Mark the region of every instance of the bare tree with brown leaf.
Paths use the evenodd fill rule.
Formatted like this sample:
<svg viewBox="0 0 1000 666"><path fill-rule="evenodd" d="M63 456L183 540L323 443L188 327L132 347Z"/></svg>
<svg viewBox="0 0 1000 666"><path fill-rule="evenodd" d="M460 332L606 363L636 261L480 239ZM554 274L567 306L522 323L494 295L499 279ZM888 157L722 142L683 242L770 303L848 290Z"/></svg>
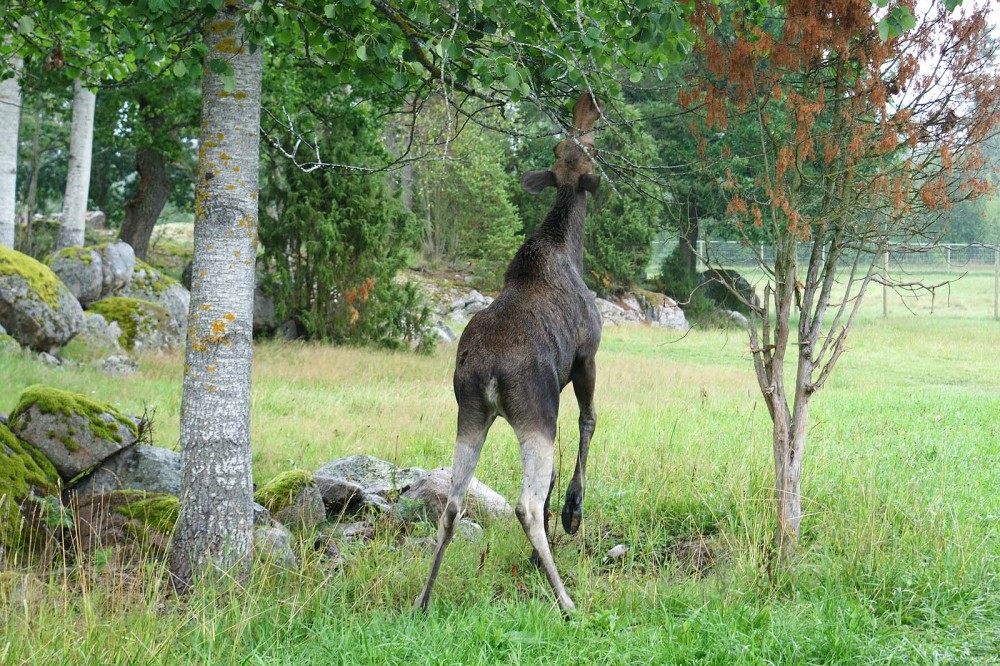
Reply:
<svg viewBox="0 0 1000 666"><path fill-rule="evenodd" d="M732 160L724 180L730 199L727 214L745 237L755 226L773 238L774 256L757 256L766 278L762 300L751 303L750 343L757 380L772 419L777 518L776 548L779 558L787 559L796 552L802 516L801 480L812 397L823 387L837 364L869 283L888 280L880 259L890 244L918 240L934 242L934 221L955 202L980 196L989 190L978 146L996 132L1000 115L996 41L989 36L987 4L969 2L952 14L939 4L915 19L913 28L884 40L877 27L880 18L897 8L912 17L913 2L894 3L882 10L868 0L792 0L757 13L722 14L714 2L700 2L695 17L705 69L694 77L684 103L701 114L703 155ZM746 138L729 140L728 127L752 127L753 149L748 152ZM795 363L794 375L785 373Z"/></svg>

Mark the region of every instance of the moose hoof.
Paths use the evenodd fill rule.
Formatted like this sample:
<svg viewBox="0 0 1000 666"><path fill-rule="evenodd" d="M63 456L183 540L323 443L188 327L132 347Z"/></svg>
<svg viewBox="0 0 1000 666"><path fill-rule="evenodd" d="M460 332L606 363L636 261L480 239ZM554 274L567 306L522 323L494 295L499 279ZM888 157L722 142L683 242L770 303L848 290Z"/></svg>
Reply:
<svg viewBox="0 0 1000 666"><path fill-rule="evenodd" d="M574 534L579 530L582 520L582 498L577 495L568 495L561 514L563 529L569 534Z"/></svg>

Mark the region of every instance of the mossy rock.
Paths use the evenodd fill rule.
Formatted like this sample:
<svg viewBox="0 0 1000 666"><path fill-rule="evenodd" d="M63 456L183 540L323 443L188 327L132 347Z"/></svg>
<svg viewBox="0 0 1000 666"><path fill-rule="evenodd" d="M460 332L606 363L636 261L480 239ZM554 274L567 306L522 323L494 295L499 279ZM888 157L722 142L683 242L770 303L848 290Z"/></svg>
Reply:
<svg viewBox="0 0 1000 666"><path fill-rule="evenodd" d="M70 291L50 268L30 257L14 250L0 247L0 323L18 342L39 351L51 352L64 345L83 328L83 312L79 303Z"/></svg>
<svg viewBox="0 0 1000 666"><path fill-rule="evenodd" d="M21 349L20 345L14 337L8 334L0 335L0 353L10 353L19 352Z"/></svg>
<svg viewBox="0 0 1000 666"><path fill-rule="evenodd" d="M304 487L315 486L312 474L305 470L290 470L279 474L266 484L257 489L253 499L274 514L293 504Z"/></svg>
<svg viewBox="0 0 1000 666"><path fill-rule="evenodd" d="M112 297L96 302L90 306L89 311L102 315L108 322L116 322L122 331L119 343L126 350L144 349L167 350L179 347L181 339L180 332L171 314L164 308L152 302L128 297Z"/></svg>
<svg viewBox="0 0 1000 666"><path fill-rule="evenodd" d="M115 294L127 286L132 276L136 259L133 249L128 244L120 241L85 246L65 248L57 251L47 257L46 262L53 271L84 306Z"/></svg>
<svg viewBox="0 0 1000 666"><path fill-rule="evenodd" d="M53 495L59 493L60 481L59 476L51 462L39 451L29 444L20 440L7 426L0 424L0 546L14 550L19 548L25 542L21 504L30 494Z"/></svg>
<svg viewBox="0 0 1000 666"><path fill-rule="evenodd" d="M178 498L172 495L125 490L93 495L78 495L73 497L71 507L75 523L72 532L76 550L85 553L111 548L123 559L131 559L152 554L159 556L165 554L179 514L180 503Z"/></svg>
<svg viewBox="0 0 1000 666"><path fill-rule="evenodd" d="M310 531L326 519L326 511L322 496L311 474L303 470L292 470L278 475L269 483L257 490L254 497L257 502L269 510L277 521L296 531Z"/></svg>
<svg viewBox="0 0 1000 666"><path fill-rule="evenodd" d="M135 267L129 283L126 288L122 290L121 295L154 303L166 309L173 318L179 330L182 334L186 332L187 320L190 303L190 292L177 281L159 271L141 260L136 260Z"/></svg>
<svg viewBox="0 0 1000 666"><path fill-rule="evenodd" d="M68 392L42 385L33 385L24 391L9 418L10 430L20 438L34 446L50 460L63 479L69 480L96 466L121 449L133 445L138 437L137 425L110 405L99 403L79 394Z"/></svg>

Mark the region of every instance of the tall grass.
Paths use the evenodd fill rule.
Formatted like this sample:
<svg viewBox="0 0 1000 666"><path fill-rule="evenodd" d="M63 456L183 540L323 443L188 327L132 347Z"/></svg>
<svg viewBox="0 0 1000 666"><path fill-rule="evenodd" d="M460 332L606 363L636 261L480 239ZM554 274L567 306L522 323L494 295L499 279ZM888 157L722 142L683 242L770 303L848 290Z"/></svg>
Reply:
<svg viewBox="0 0 1000 666"><path fill-rule="evenodd" d="M10 566L0 574L0 663L279 664L339 663L878 663L1000 663L1000 538L1000 325L984 317L895 314L882 320L879 303L860 320L837 372L816 399L805 459L802 553L796 568L778 571L772 564L770 424L754 381L744 331L692 331L686 335L643 328L608 328L598 358L597 431L591 451L584 526L579 536L555 536L556 561L582 614L576 621L562 622L543 576L528 565L529 547L514 520L490 523L481 542L459 541L448 552L428 618L410 618L409 609L430 564L428 548L406 540L392 523L380 524L373 542L342 544L347 563L336 570L304 544L305 565L296 573L260 566L248 582L225 589L206 589L180 600L171 595L158 564L136 569L85 557L70 558L55 568ZM362 452L426 468L450 464L455 408L450 386L453 347L427 357L307 345L262 344L257 347L252 408L255 476L260 482L291 466L312 470L331 458ZM137 376L112 380L87 366L62 371L14 354L0 357L0 410L11 411L22 388L40 382L82 392L132 413L156 406L155 444L176 448L180 392L180 357L146 357ZM512 500L518 494L520 466L515 438L503 422L493 427L477 476ZM558 488L564 491L575 459L577 409L567 390L557 439ZM630 546L625 558L611 563L604 554L619 542ZM433 534L433 526L418 526L417 534Z"/></svg>

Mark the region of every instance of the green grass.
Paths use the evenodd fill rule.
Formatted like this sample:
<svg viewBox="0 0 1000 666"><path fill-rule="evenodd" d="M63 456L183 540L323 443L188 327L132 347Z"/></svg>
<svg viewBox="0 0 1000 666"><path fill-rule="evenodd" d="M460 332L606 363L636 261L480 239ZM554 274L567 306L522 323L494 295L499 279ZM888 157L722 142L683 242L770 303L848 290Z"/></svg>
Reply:
<svg viewBox="0 0 1000 666"><path fill-rule="evenodd" d="M772 565L770 424L752 373L744 331L693 331L687 334L640 328L607 328L598 361L597 432L591 451L584 527L576 537L557 534L555 558L582 617L563 622L542 576L528 565L529 547L514 520L488 524L484 542L457 542L448 552L427 618L410 618L409 610L429 567L430 551L401 543L397 530L384 524L372 544L345 544L346 566L333 572L313 555L297 575L262 569L236 593L207 589L181 601L170 595L158 569L135 572L84 559L50 573L13 567L0 574L0 663L148 664L474 663L935 664L1000 663L1000 491L1000 325L979 308L913 316L900 307L882 319L880 297L868 301L837 371L816 399L805 458L802 554L794 571L776 571ZM313 469L331 458L362 452L425 468L450 464L455 409L450 384L454 347L428 357L307 345L264 344L257 347L252 408L255 476L259 484L290 468ZM38 382L80 392L132 414L156 406L155 444L176 448L181 372L179 357L145 357L136 376L112 379L88 368L67 372L15 355L0 356L0 410L12 410L21 389ZM507 425L498 421L486 445L477 476L514 501L521 473L516 443ZM572 470L577 412L571 391L565 392L557 446L559 503ZM993 303L986 279L952 291L953 302ZM711 548L710 566L701 570L676 553L697 537ZM619 542L631 547L624 561L611 566L603 554Z"/></svg>

